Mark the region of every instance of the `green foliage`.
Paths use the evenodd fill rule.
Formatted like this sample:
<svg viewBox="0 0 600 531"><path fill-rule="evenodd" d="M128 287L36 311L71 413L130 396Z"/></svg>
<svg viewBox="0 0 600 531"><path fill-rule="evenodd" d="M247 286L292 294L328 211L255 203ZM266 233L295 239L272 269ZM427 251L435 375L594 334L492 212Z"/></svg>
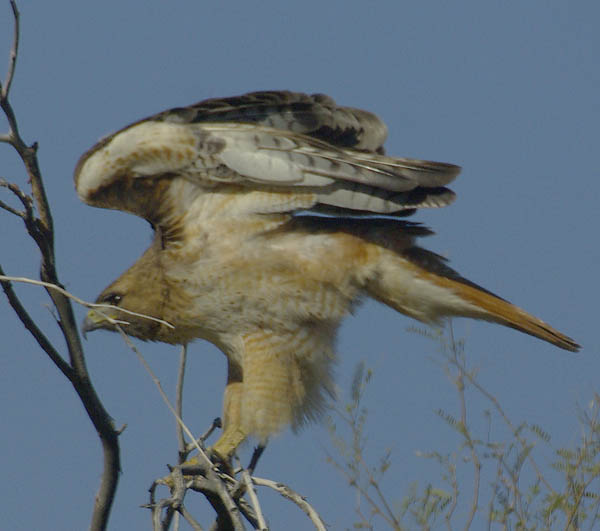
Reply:
<svg viewBox="0 0 600 531"><path fill-rule="evenodd" d="M357 365L352 381L349 402L342 410L333 406L328 423L336 458L328 455L328 460L346 479L357 495L355 529L379 529L386 527L394 530L448 528L476 529L480 528L531 531L562 529L569 531L597 528L600 524L600 395L596 394L588 407L579 411L581 435L574 448L552 448L553 460L540 468L536 460L543 449L551 450L551 435L541 427L524 421L516 425L509 419L496 398L478 383L476 370L468 367L463 340L454 340L451 325L447 334L418 329L412 330L435 341L441 348L444 371L456 389L460 405L456 413L440 409L436 411L440 419L458 436L457 447L452 452L435 450L418 453L420 457L434 461L438 464L439 478L420 487L417 482L406 485L403 492L384 492L381 486L383 477L393 471L391 450L387 450L379 459L369 459L368 454L367 426L368 412L363 402L372 374L363 361ZM488 425L487 434L475 434L468 423L466 390L478 392L490 406L481 412ZM510 435L506 439L494 440L490 439L491 427L495 421L507 427ZM459 484L457 473L466 467L472 470L459 476L472 478ZM334 419L341 421L345 430L338 429ZM351 435L344 437L340 431L348 431ZM484 490L489 499L481 500Z"/></svg>

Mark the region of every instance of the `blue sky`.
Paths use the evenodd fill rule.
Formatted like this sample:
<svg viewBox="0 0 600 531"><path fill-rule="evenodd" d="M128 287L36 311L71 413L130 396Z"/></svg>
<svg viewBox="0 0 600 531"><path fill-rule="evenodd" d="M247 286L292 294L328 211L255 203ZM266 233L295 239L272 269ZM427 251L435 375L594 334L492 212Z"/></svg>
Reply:
<svg viewBox="0 0 600 531"><path fill-rule="evenodd" d="M571 354L509 329L470 321L455 321L455 334L466 339L468 356L485 388L497 396L514 423L526 420L543 426L555 445L574 445L578 436L577 405L585 407L600 388L600 340L597 331L599 201L598 138L600 78L597 2L532 1L528 2L282 2L110 1L101 2L21 2L22 45L11 97L25 140L40 142L39 158L56 224L56 248L60 279L75 295L91 300L139 256L151 239L146 222L125 214L93 209L78 202L71 176L78 157L103 135L157 111L205 99L267 88L329 93L341 104L369 109L389 124L388 154L459 163L464 169L453 187L459 198L450 208L419 213L412 219L426 223L438 233L421 244L448 257L461 274L532 312L583 344L582 353ZM100 447L91 425L71 388L24 330L4 300L0 298L0 393L3 524L8 529L86 529L101 467ZM374 462L389 446L393 464L383 485L393 500L402 498L412 481L440 483L434 464L414 456L416 451L456 452L460 440L434 412L440 408L458 415L457 393L445 375L435 343L405 329L416 323L369 301L341 327L337 379L344 401L354 366L362 359L375 372L363 403L369 411L369 454ZM121 438L123 469L111 529L148 529L150 516L138 506L146 502L146 488L176 460L175 424L141 364L116 335L96 333L85 344L89 368L98 391L117 425L128 424ZM325 427L313 424L297 436L287 432L272 441L258 468L259 475L281 480L306 495L334 530L352 526L356 497L326 461L328 437ZM225 359L213 346L198 341L191 346L186 391L186 421L198 433L220 412ZM36 277L39 261L18 220L0 211L0 261L9 275ZM139 345L169 393L173 391L179 351L166 345ZM267 492L261 494L273 528L309 528L304 516L289 503ZM60 349L64 346L41 288L18 286L17 291ZM10 147L0 144L0 176L26 187L24 171ZM8 56L12 30L8 1L0 7L0 59ZM469 393L470 417L475 429L485 429L482 411L491 407L475 393ZM209 523L202 505L191 505L199 520ZM495 419L491 436L502 436L501 421ZM547 466L549 456L541 454L540 463Z"/></svg>

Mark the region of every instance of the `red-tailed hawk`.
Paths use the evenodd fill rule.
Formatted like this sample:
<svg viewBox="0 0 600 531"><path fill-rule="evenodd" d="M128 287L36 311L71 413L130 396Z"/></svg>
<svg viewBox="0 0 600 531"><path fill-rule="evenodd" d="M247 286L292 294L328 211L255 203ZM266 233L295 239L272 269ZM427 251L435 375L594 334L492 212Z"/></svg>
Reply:
<svg viewBox="0 0 600 531"><path fill-rule="evenodd" d="M400 219L419 208L447 206L455 196L446 186L458 175L460 168L449 164L383 156L386 127L373 113L339 106L328 96L273 91L205 101L188 107L171 109L135 123L103 139L82 156L74 173L78 196L89 205L127 211L149 220L154 230L154 241L139 260L101 293L96 301L116 306L102 313L127 323L123 331L141 339L183 344L200 337L217 345L227 357L228 375L224 399L224 431L212 450L225 459L251 434L262 441L288 424L296 426L320 413L324 393L332 392L331 367L334 360L334 338L341 321L365 295L374 298L404 314L430 324L446 316L464 316L500 323L575 352L580 346L544 322L460 276L439 256L415 245L415 238L431 234L427 228ZM115 329L106 317L92 310L85 319L84 330ZM171 322L175 328L120 312L118 307Z"/></svg>

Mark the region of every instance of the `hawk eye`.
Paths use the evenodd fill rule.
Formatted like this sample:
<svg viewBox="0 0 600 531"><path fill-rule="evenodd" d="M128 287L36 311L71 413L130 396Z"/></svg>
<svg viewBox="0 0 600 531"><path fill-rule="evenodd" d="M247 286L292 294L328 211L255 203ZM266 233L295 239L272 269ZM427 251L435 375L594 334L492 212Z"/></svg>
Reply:
<svg viewBox="0 0 600 531"><path fill-rule="evenodd" d="M122 296L118 294L114 293L110 293L112 294L108 294L104 297L102 302L108 304L117 306L120 302L122 300Z"/></svg>

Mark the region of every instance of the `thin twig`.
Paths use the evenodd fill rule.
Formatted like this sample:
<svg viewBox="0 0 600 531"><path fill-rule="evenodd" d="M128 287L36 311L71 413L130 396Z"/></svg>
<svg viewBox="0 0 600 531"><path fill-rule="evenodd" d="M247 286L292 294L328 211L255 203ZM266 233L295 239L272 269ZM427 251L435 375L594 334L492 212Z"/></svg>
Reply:
<svg viewBox="0 0 600 531"><path fill-rule="evenodd" d="M190 453L190 452L197 447L195 446L201 443L204 445L205 442L216 429L222 428L222 422L220 417L216 417L213 421L208 429L199 437L193 441L186 444L185 451L186 455Z"/></svg>
<svg viewBox="0 0 600 531"><path fill-rule="evenodd" d="M568 515L568 519L564 529L567 530L573 528L570 526L576 527L576 521L579 515L583 501L588 494L588 489L594 480L598 478L598 467L596 466L596 473L592 473L588 479L584 481L584 472L581 473L582 476L580 481L574 482L577 488L573 489L575 494L573 502ZM574 470L581 470L582 464L588 455L589 449L589 445L584 432L582 448L579 448L577 462L573 465ZM590 432L593 435L600 410L597 406L593 417L585 416L588 423Z"/></svg>
<svg viewBox="0 0 600 531"><path fill-rule="evenodd" d="M20 39L20 14L17 8L15 0L10 0L10 4L13 12L13 16L15 24L14 27L13 44L10 52L8 69L6 79L4 86L0 83L0 93L2 99L7 99L9 94L15 71Z"/></svg>
<svg viewBox="0 0 600 531"><path fill-rule="evenodd" d="M81 305L87 308L98 309L115 309L123 313L153 321L173 329L175 328L171 323L155 317L135 312L113 305L102 303L90 303L74 295L58 285L53 283L22 277L7 276L2 274L0 277L0 281L25 283L44 287L55 291ZM118 321L105 316L112 324L129 324L125 321Z"/></svg>
<svg viewBox="0 0 600 531"><path fill-rule="evenodd" d="M458 391L460 406L460 413L461 431L471 454L471 459L474 467L473 494L473 498L471 504L471 509L467 518L465 529L469 529L476 514L479 502L481 467L481 463L473 441L469 432L467 422L467 410L466 406L464 377L466 372L462 369L460 361L460 348L455 339L451 322L449 326L450 340L450 351L458 371L458 375L455 384Z"/></svg>
<svg viewBox="0 0 600 531"><path fill-rule="evenodd" d="M90 530L97 531L106 529L119 478L120 462L118 435L111 418L96 393L87 370L81 342L72 307L68 297L54 289L46 288L59 316L58 323L65 340L69 355L69 365L64 361L32 322L28 314L14 293L9 283L11 277L4 277L1 282L11 305L26 327L71 382L96 430L102 444L104 463L99 489L95 499L90 526ZM10 0L14 21L14 36L9 61L8 73L4 85L0 84L0 107L8 120L9 132L1 136L0 140L7 142L17 151L26 169L31 188L33 205L28 198L25 203L25 215L23 219L28 233L38 246L41 255L40 276L41 280L52 285L59 285L54 249L54 234L52 216L37 158L37 142L28 147L20 136L15 114L8 98L15 72L19 48L20 28L20 17L15 0ZM38 217L33 216L34 205Z"/></svg>
<svg viewBox="0 0 600 531"><path fill-rule="evenodd" d="M225 486L213 470L213 464L204 451L196 441L195 437L178 414L166 395L159 380L144 357L120 326L116 324L116 328L127 345L136 355L148 373L155 384L163 400L189 439L195 443L195 447L198 451L200 460L205 468L206 478L214 487L228 514L235 531L243 530L244 527L239 514L239 510Z"/></svg>
<svg viewBox="0 0 600 531"><path fill-rule="evenodd" d="M524 450L528 449L527 441L522 438L502 408L498 400L489 392L485 389L476 381L474 377L465 370L463 375L468 379L469 383L488 399L493 405L509 428ZM535 460L531 454L531 452L528 452L527 458L535 472L538 479L545 485L549 492L555 495L556 493L550 484L542 474Z"/></svg>
<svg viewBox="0 0 600 531"><path fill-rule="evenodd" d="M116 325L116 328L127 345L136 355L150 376L157 388L163 400L182 428L187 436L193 441L195 441L195 437L183 421L171 403L163 389L160 381L153 371L148 363L137 347L133 343L129 337L119 325ZM206 457L206 464L210 464L212 467L212 463L208 458L200 446L196 443L195 447L200 453Z"/></svg>
<svg viewBox="0 0 600 531"><path fill-rule="evenodd" d="M450 480L452 488L452 501L450 506L445 516L445 520L448 531L451 531L452 527L451 522L452 517L457 506L459 493L458 483L456 475L456 464L449 463L449 469L451 474L451 478Z"/></svg>
<svg viewBox="0 0 600 531"><path fill-rule="evenodd" d="M253 484L252 479L247 469L242 469L242 475L243 483L245 484L248 495L257 520L258 525L255 527L261 531L268 531L268 527L264 518L261 506L255 491Z"/></svg>
<svg viewBox="0 0 600 531"><path fill-rule="evenodd" d="M363 458L363 441L361 437L362 429L361 406L364 390L364 384L359 384L363 376L355 379L356 383L351 387L357 391L353 393L353 399L352 406L345 411L338 407L331 407L337 414L349 427L352 433L352 455L353 462L351 467L342 466L339 462L328 453L328 460L348 481L366 501L370 507L372 515L380 515L392 529L401 529L400 524L379 486L377 480L374 476L371 469ZM369 492L369 487L373 487L383 506L383 510ZM368 487L364 487L361 480L363 470L367 473ZM364 522L368 522L358 506L356 512Z"/></svg>
<svg viewBox="0 0 600 531"><path fill-rule="evenodd" d="M171 499L167 500L162 500L162 507L153 509L160 514L164 506L167 506L167 512L161 524L163 529L169 529L173 519L175 531L179 530L179 517L181 513L183 497L184 493L181 493L181 501L178 500L178 495L174 492ZM179 417L183 419L183 389L185 372L187 355L187 345L182 345L180 359L176 389L176 410ZM178 442L178 464L181 465L186 459L189 452L186 452L186 445L184 433L180 424L176 421L176 431ZM173 476L176 473L182 477L181 469L177 468L172 470ZM194 448L191 445L190 449Z"/></svg>
<svg viewBox="0 0 600 531"><path fill-rule="evenodd" d="M367 475L369 485L373 487L384 508L387 515L380 510L378 505L377 507L379 514L387 520L390 525L395 529L400 529L400 524L393 511L382 492L376 479L373 475L370 468L364 460L362 450L356 453L358 463L362 466ZM371 505L377 505L375 501L367 495L365 497Z"/></svg>
<svg viewBox="0 0 600 531"><path fill-rule="evenodd" d="M338 462L328 453L328 459L331 464L335 468L346 478L350 485L356 489L368 503L371 509L372 514L381 516L391 528L396 529L400 529L395 523L379 506L369 493L362 485L358 475L360 471L352 469L354 476L349 473L346 467L343 466ZM364 517L357 508L357 510L362 518Z"/></svg>
<svg viewBox="0 0 600 531"><path fill-rule="evenodd" d="M0 282L10 304L13 309L25 327L32 335L37 342L59 369L70 381L74 381L74 373L73 369L62 357L31 317L16 295L9 280L13 277L6 277L0 264Z"/></svg>
<svg viewBox="0 0 600 531"><path fill-rule="evenodd" d="M21 202L27 211L30 216L32 216L33 208L33 199L27 194L21 190L19 186L0 177L0 187L6 188L14 194Z"/></svg>
<svg viewBox="0 0 600 531"><path fill-rule="evenodd" d="M203 529L200 524L196 521L186 508L182 505L179 509L179 511L183 517L195 531L203 531Z"/></svg>
<svg viewBox="0 0 600 531"><path fill-rule="evenodd" d="M372 475L369 470L369 475L371 483L384 507L387 512L389 517L394 524L394 529L401 529L400 524L388 502L380 488L379 484Z"/></svg>
<svg viewBox="0 0 600 531"><path fill-rule="evenodd" d="M318 531L326 531L326 527L325 524L315 509L307 502L305 498L284 484L267 479L254 476L251 481L256 485L268 487L274 490L297 505L303 512L308 515Z"/></svg>
<svg viewBox="0 0 600 531"><path fill-rule="evenodd" d="M474 375L468 371L464 360L459 360L458 358L446 355L446 359L459 370L461 370L463 375L473 387L479 391L487 400L491 402L513 434L516 439L527 453L527 458L536 474L536 477L544 484L551 494L556 495L556 491L552 487L541 472L529 449L527 442L524 438L519 435L518 429L514 426L501 406L497 398L479 384Z"/></svg>
<svg viewBox="0 0 600 531"><path fill-rule="evenodd" d="M2 178L0 181L0 187L6 188L10 191L17 197L24 207L24 211L20 211L1 201L0 202L0 207L7 211L12 213L22 218L28 228L34 223L33 202L32 198L21 190L16 184L9 182Z"/></svg>
<svg viewBox="0 0 600 531"><path fill-rule="evenodd" d="M25 219L26 215L27 214L23 211L18 210L14 208L0 200L0 208L19 217L23 219Z"/></svg>
<svg viewBox="0 0 600 531"><path fill-rule="evenodd" d="M177 468L172 471L171 477L173 480L173 485L171 490L172 494L171 498L161 500L160 502L153 507L153 525L156 530L160 531L169 529L173 517L177 516L176 525L178 527L178 512L183 505L183 501L187 490L187 486L184 482L184 478L181 469ZM162 511L166 506L167 512L162 522L160 518ZM153 485L155 487L156 481Z"/></svg>

